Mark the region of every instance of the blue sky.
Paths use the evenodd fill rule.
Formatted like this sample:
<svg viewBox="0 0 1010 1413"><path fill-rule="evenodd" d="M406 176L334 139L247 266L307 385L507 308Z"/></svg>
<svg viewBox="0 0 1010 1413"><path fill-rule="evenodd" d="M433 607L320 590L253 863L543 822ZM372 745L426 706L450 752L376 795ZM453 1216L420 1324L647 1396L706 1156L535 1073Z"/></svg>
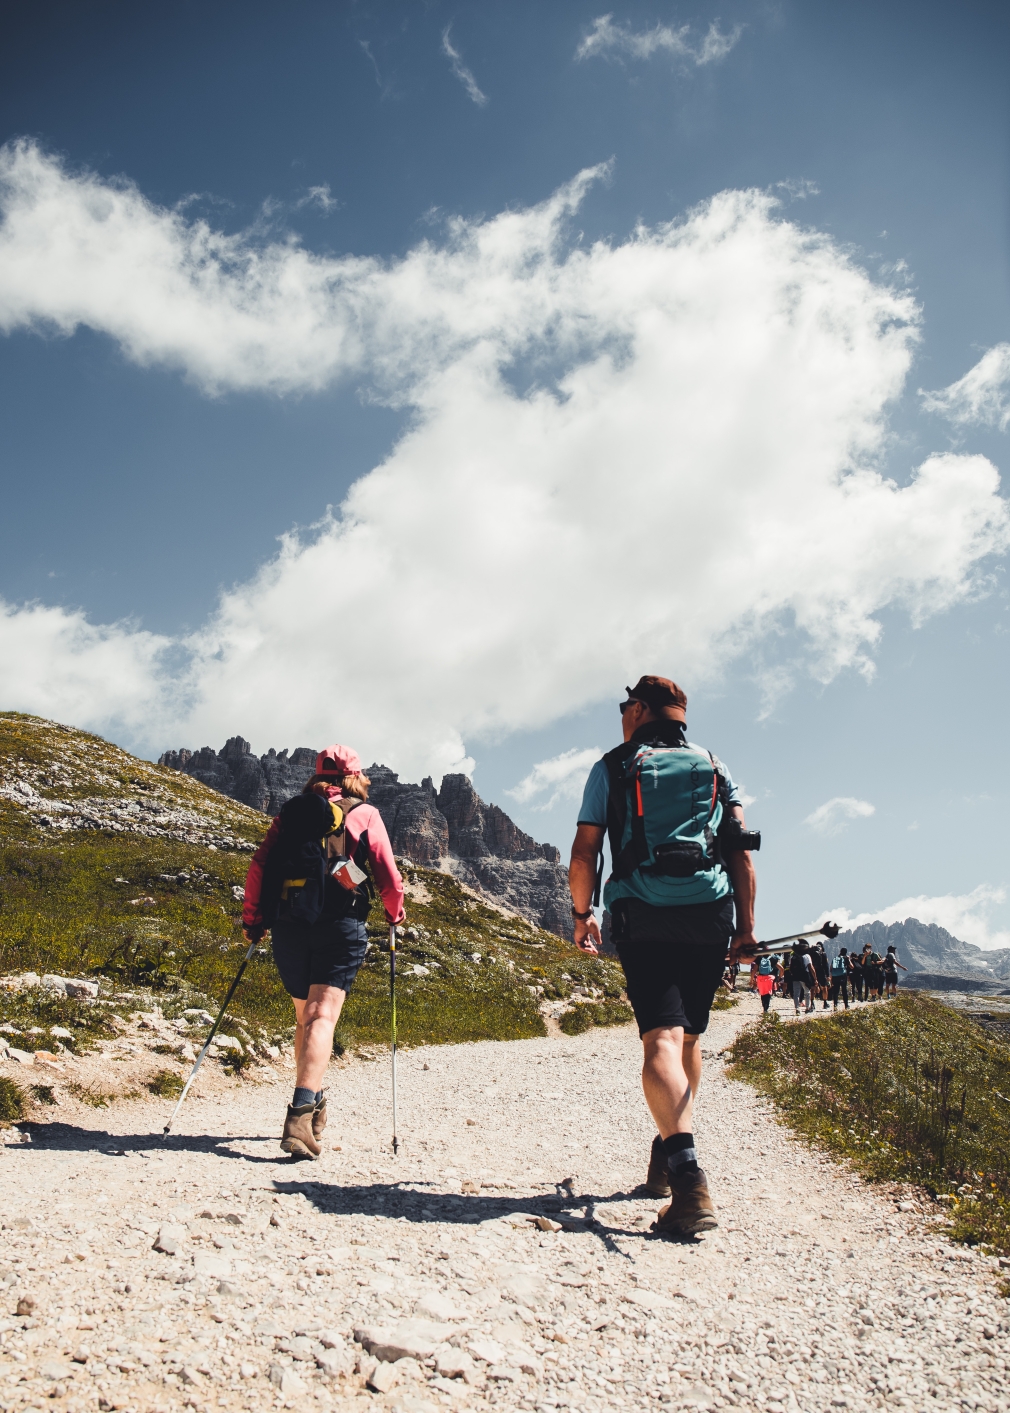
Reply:
<svg viewBox="0 0 1010 1413"><path fill-rule="evenodd" d="M763 828L761 930L784 931L831 908L882 915L905 900L974 941L1008 940L1006 825L1004 503L977 456L1004 470L1009 361L982 356L1008 339L1006 14L997 4L681 5L502 4L38 5L5 21L0 136L8 144L0 216L0 378L5 516L0 663L5 703L94 727L147 754L243 732L258 749L350 736L412 777L470 758L478 787L538 836L568 845L583 760L616 740L615 695L639 669L676 675L691 695L690 734L719 752L755 798L750 818ZM837 487L855 469L893 483L865 484L858 511ZM582 171L605 164L578 192L555 199ZM355 487L344 521L319 523ZM711 207L719 192L764 193ZM299 531L278 560L278 535Z"/></svg>

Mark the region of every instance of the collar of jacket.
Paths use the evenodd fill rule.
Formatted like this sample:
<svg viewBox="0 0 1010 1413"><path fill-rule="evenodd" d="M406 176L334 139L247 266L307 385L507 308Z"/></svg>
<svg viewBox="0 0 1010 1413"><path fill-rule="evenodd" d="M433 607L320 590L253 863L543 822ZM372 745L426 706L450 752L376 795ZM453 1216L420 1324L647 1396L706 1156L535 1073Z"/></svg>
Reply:
<svg viewBox="0 0 1010 1413"><path fill-rule="evenodd" d="M666 719L661 719L643 724L634 731L630 739L631 743L640 744L656 741L672 746L682 745L686 743L686 728L684 723Z"/></svg>

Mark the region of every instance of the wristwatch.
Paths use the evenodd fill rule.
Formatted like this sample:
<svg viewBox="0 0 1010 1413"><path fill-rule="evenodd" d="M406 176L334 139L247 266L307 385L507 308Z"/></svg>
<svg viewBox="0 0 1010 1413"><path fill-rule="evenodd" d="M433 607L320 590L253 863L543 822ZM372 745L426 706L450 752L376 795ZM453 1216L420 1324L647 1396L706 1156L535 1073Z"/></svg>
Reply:
<svg viewBox="0 0 1010 1413"><path fill-rule="evenodd" d="M583 921L587 920L594 915L592 908L584 912L577 911L573 903L571 910L571 914L575 919Z"/></svg>

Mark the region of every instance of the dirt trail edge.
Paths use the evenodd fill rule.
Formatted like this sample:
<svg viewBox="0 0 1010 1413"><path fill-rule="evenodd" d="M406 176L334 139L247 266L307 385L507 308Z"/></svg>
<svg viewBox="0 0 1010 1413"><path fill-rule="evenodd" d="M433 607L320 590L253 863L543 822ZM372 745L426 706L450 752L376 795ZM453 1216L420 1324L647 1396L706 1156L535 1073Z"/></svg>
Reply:
<svg viewBox="0 0 1010 1413"><path fill-rule="evenodd" d="M277 1152L285 1095L280 1086L246 1085L189 1101L170 1140L159 1136L171 1102L129 1102L80 1122L32 1125L32 1143L2 1148L0 1409L137 1410L294 1408L424 1410L454 1407L596 1410L617 1408L906 1409L1008 1408L1010 1321L991 1260L949 1245L917 1214L791 1138L749 1087L726 1079L718 1054L758 1007L748 996L736 1011L713 1016L695 1132L719 1212L720 1229L702 1240L675 1245L649 1232L659 1204L640 1195L652 1132L639 1087L639 1044L631 1028L538 1040L413 1050L400 1055L400 1158L390 1154L389 1063L357 1061L331 1073L329 1126L321 1162L295 1164Z"/></svg>

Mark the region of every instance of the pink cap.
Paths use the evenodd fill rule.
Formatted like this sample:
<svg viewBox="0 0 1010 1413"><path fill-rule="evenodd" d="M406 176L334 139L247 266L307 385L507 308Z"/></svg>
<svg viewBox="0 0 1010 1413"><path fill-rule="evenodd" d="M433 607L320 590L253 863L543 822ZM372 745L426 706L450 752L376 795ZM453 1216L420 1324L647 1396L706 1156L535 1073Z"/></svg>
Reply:
<svg viewBox="0 0 1010 1413"><path fill-rule="evenodd" d="M327 746L316 758L316 774L333 774L338 775L361 773L361 760L357 753L349 746L338 744Z"/></svg>

